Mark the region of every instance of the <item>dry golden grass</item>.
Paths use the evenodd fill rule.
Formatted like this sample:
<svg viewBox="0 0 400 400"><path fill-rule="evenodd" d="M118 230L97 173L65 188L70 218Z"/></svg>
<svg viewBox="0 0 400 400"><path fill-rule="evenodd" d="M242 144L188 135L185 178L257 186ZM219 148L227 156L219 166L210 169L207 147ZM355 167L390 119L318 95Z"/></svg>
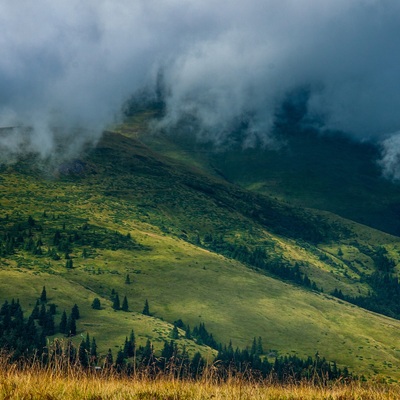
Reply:
<svg viewBox="0 0 400 400"><path fill-rule="evenodd" d="M167 375L162 375L153 379L143 374L132 377L121 377L116 374L90 371L86 372L75 366L57 366L43 368L36 364L21 368L11 363L4 357L0 361L0 399L64 399L68 400L77 399L97 400L108 399L174 400L183 399L191 400L210 399L238 400L277 399L322 399L337 400L400 399L400 386L375 383L364 384L355 382L344 384L339 382L330 386L321 386L308 383L280 385L265 381L261 382L249 381L238 378L231 378L224 382L218 381L212 372L199 381L191 380L179 380Z"/></svg>

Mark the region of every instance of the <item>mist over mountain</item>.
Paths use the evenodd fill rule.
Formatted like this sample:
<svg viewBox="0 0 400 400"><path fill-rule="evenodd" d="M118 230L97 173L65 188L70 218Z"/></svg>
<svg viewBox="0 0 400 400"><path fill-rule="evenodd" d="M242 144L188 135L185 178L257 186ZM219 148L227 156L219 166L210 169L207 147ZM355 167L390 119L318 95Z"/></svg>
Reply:
<svg viewBox="0 0 400 400"><path fill-rule="evenodd" d="M32 127L28 130L19 128L1 134L2 157L22 151L35 151L47 156L53 154L61 144L64 152L76 153L84 143L96 143L105 127L121 118L122 105L131 96L146 88L154 92L157 78L162 70L166 111L159 127L168 128L176 126L182 119L194 121L196 133L204 139L222 143L237 122L246 119L246 143L252 146L256 141L269 145L276 112L288 94L301 88L308 90L307 107L307 121L318 121L319 128L344 131L361 140L372 138L384 141L382 165L388 177L397 178L398 139L387 139L400 130L400 94L396 84L399 80L400 48L398 40L400 28L400 5L397 1L341 0L318 2L304 0L232 2L194 1L123 1L116 3L108 0L81 2L75 0L54 2L41 0L36 2L4 3L0 5L0 21L2 26L0 72L0 126Z"/></svg>

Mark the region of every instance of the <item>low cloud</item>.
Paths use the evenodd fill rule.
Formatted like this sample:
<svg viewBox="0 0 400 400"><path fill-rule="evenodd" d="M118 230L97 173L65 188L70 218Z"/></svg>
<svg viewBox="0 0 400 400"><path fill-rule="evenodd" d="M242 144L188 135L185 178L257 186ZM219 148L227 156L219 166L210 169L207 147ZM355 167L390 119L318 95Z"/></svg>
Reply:
<svg viewBox="0 0 400 400"><path fill-rule="evenodd" d="M330 0L319 2L312 0L252 0L248 2L197 0L159 2L154 0L122 1L101 0L81 2L76 0L60 1L40 0L33 2L24 0L17 2L2 2L0 9L2 32L0 39L0 127L14 126L23 127L12 131L0 131L0 155L17 153L23 149L40 152L45 158L55 153L60 144L68 143L68 152L74 153L86 142L96 142L105 126L119 120L123 102L144 87L154 87L158 72L162 69L166 93L166 114L161 124L163 128L174 126L184 119L196 120L196 131L204 139L221 143L226 140L233 126L242 119L247 120L247 136L243 141L249 145L260 142L268 143L277 108L291 91L304 87L309 88L308 116L323 121L325 128L342 130L360 139L372 138L379 140L400 129L400 92L397 87L400 77L400 2L393 0Z"/></svg>

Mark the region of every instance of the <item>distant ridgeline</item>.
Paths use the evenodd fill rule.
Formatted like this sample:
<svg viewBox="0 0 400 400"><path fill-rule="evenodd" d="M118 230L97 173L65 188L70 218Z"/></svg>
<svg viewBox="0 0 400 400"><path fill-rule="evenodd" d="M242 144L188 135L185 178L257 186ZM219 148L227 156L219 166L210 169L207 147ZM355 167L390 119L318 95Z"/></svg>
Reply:
<svg viewBox="0 0 400 400"><path fill-rule="evenodd" d="M269 377L279 382L308 380L323 383L339 379L358 379L345 368L340 370L335 363L328 361L316 354L314 358L301 359L295 356L279 357L265 354L261 338L254 338L251 347L242 350L233 348L231 343L227 346L218 345L203 323L192 330L180 320L176 321L170 335L171 340L164 342L164 346L160 354L156 354L149 339L144 346L137 346L134 331L130 332L114 359L111 349L105 355L98 355L96 338L90 338L89 333L80 332L77 321L80 317L79 308L75 303L68 316L64 309L58 327L53 320L58 308L56 304L47 302L47 294L44 286L41 295L37 301L28 319L24 318L22 309L18 300L5 301L0 309L0 345L3 357L8 357L8 361L24 365L34 361L43 366L54 366L61 369L70 365L74 365L85 370L89 368L129 375L140 371L151 376L168 373L180 378L199 378L208 371L210 364L197 352L191 357L184 346L179 348L175 340L180 338L182 329L186 338L200 344L207 345L219 351L212 364L219 379L238 374L246 378L262 378ZM74 338L79 332L83 338L79 345L74 344ZM50 342L48 336L59 335ZM273 357L273 361L268 360Z"/></svg>

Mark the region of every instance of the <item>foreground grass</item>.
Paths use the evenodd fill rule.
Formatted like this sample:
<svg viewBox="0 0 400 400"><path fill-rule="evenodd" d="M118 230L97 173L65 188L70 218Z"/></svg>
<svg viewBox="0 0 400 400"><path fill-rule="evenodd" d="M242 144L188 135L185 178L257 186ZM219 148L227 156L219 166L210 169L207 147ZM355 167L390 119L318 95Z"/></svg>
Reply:
<svg viewBox="0 0 400 400"><path fill-rule="evenodd" d="M171 399L227 399L328 399L332 400L357 399L400 399L400 386L377 384L363 385L359 383L353 383L349 384L337 383L330 386L315 385L307 383L294 385L293 384L279 385L266 382L251 382L236 378L229 379L225 382L218 382L211 376L205 377L201 381L177 380L164 375L153 380L143 376L132 378L123 378L115 376L105 376L85 373L77 369L64 374L50 369L46 370L35 368L20 370L8 367L0 368L0 399L90 399L94 400L109 399L140 399L144 400Z"/></svg>

